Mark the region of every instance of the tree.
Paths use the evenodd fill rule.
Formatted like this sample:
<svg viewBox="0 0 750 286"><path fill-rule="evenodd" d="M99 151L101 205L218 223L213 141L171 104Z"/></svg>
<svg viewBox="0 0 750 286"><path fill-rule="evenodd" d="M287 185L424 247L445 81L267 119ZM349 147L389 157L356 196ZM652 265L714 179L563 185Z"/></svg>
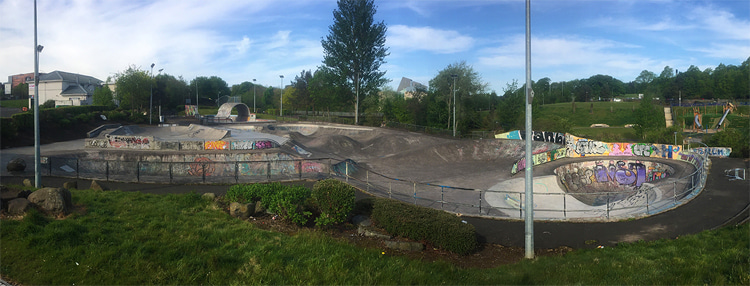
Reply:
<svg viewBox="0 0 750 286"><path fill-rule="evenodd" d="M291 84L294 89L294 91L291 96L293 100L291 101L292 107L298 110L302 110L303 109L307 112L312 107L314 111L314 105L312 99L310 95L310 90L308 87L313 77L310 70L307 71L303 70L299 76L295 76L295 80Z"/></svg>
<svg viewBox="0 0 750 286"><path fill-rule="evenodd" d="M21 83L12 88L11 93L15 99L22 99L29 98L29 87L27 83Z"/></svg>
<svg viewBox="0 0 750 286"><path fill-rule="evenodd" d="M637 84L636 91L640 93L641 93L645 92L649 85L653 82L656 77L656 74L652 72L647 70L643 70L635 80L636 86Z"/></svg>
<svg viewBox="0 0 750 286"><path fill-rule="evenodd" d="M484 92L488 85L487 83L483 82L481 76L465 61L461 61L449 65L438 73L434 78L429 81L430 91L435 94L438 98L446 102L447 109L441 112L447 113L449 119L447 123L452 127L451 119L453 115L453 88L456 88L455 96L457 102L463 102L467 99L472 100ZM471 117L476 110L470 106L464 106L460 104L456 106L456 115L457 125L462 124L462 121ZM453 75L456 75L454 87L454 80Z"/></svg>
<svg viewBox="0 0 750 286"><path fill-rule="evenodd" d="M147 72L134 65L130 65L127 70L115 74L116 92L116 97L120 103L120 107L125 108L129 107L133 110L142 111L145 105L147 107L149 103L150 89L153 80Z"/></svg>
<svg viewBox="0 0 750 286"><path fill-rule="evenodd" d="M360 95L369 96L377 96L378 89L389 80L384 78L385 72L379 70L381 64L385 63L385 57L389 54L385 45L385 36L387 28L384 22L374 23L373 15L377 12L373 0L338 0L338 9L333 11L334 21L333 25L329 26L329 35L321 41L324 49L324 68L328 69L333 74L347 82L355 95L355 124L358 124Z"/></svg>
<svg viewBox="0 0 750 286"><path fill-rule="evenodd" d="M93 105L98 105L111 107L115 105L113 99L113 94L111 90L108 86L101 86L103 87L99 87L95 88L92 101L93 101Z"/></svg>

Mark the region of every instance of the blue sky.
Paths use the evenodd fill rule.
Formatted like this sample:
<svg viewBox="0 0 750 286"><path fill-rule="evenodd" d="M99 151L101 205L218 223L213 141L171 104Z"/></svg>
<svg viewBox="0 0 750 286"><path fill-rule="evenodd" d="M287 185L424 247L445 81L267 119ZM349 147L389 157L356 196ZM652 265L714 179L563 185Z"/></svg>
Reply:
<svg viewBox="0 0 750 286"><path fill-rule="evenodd" d="M322 64L323 52L320 42L327 34L337 2L325 0L251 1L156 0L152 1L116 0L38 0L38 42L45 47L40 56L40 72L59 70L94 76L103 80L133 65L147 70L152 62L163 72L190 80L197 76L220 76L231 86L255 78L259 84L278 86L283 74L285 85L303 70L314 70ZM633 1L546 1L531 2L532 56L532 79L548 77L554 82L585 78L598 74L610 75L625 82L632 81L645 69L659 74L666 65L683 72L692 64L703 70L720 64L739 65L750 56L750 0L696 1L645 0ZM502 93L504 87L515 79L522 84L525 80L525 0L428 0L424 1L380 0L375 18L388 26L386 45L391 53L382 67L394 88L404 76L425 84L448 64L465 61L475 69L492 90ZM33 0L0 0L0 77L4 82L8 75L33 72Z"/></svg>

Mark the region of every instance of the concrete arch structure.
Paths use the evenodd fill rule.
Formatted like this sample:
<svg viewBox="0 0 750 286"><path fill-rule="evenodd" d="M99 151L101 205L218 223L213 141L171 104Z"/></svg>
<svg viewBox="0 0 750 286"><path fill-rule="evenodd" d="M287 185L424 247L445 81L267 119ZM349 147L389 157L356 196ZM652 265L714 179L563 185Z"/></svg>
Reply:
<svg viewBox="0 0 750 286"><path fill-rule="evenodd" d="M237 117L234 120L234 122L248 122L250 114L248 106L243 103L225 103L220 106L216 116L218 118L230 118L232 110L236 108L238 113Z"/></svg>

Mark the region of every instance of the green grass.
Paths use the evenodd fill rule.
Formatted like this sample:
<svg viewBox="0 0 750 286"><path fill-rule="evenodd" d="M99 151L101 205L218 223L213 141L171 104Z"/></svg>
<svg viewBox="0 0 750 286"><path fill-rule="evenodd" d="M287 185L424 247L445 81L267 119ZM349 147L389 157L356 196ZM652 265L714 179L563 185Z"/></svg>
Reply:
<svg viewBox="0 0 750 286"><path fill-rule="evenodd" d="M179 284L183 285L212 284L230 285L249 284L558 284L750 284L749 241L749 226L735 227L667 240L633 243L605 249L578 250L561 257L545 257L492 269L461 269L444 262L426 262L385 254L380 249L364 249L311 230L289 235L259 229L249 223L231 217L195 194L159 195L114 191L73 190L74 203L86 209L63 220L50 219L33 212L20 221L4 220L0 229L2 261L0 272L3 278L25 285L40 284Z"/></svg>
<svg viewBox="0 0 750 286"><path fill-rule="evenodd" d="M602 128L580 127L574 127L571 134L581 137L602 141L609 142L637 142L638 139L633 128L618 127Z"/></svg>
<svg viewBox="0 0 750 286"><path fill-rule="evenodd" d="M28 107L29 101L28 99L19 99L15 100L2 100L0 101L0 105L1 107L12 108L17 108Z"/></svg>
<svg viewBox="0 0 750 286"><path fill-rule="evenodd" d="M572 103L565 103L547 104L539 107L540 116L556 116L568 119L575 127L588 127L592 124L598 124L600 123L607 124L613 127L621 127L627 124L633 124L635 120L633 119L634 109L638 108L639 102L575 102L575 112L573 112ZM593 104L593 114L591 109Z"/></svg>

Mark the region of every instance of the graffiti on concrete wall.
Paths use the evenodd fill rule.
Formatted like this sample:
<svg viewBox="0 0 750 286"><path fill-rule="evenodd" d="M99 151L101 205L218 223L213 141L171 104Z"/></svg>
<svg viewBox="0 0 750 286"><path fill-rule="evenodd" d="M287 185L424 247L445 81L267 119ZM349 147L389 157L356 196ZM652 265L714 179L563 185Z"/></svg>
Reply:
<svg viewBox="0 0 750 286"><path fill-rule="evenodd" d="M271 141L261 140L263 141L231 141L231 146L230 146L232 150L253 150L266 149L278 147L276 143Z"/></svg>
<svg viewBox="0 0 750 286"><path fill-rule="evenodd" d="M649 161L617 160L611 160L607 163L601 160L576 163L573 163L559 167L554 171L560 180L569 192L597 192L603 190L635 190L641 187L645 183L667 178L675 171L671 166L659 162Z"/></svg>
<svg viewBox="0 0 750 286"><path fill-rule="evenodd" d="M107 148L109 143L108 144L108 140L104 139L86 139L85 142L86 142L86 146L84 147L91 148Z"/></svg>
<svg viewBox="0 0 750 286"><path fill-rule="evenodd" d="M228 142L224 141L205 141L204 144L204 149L207 150L225 150L229 149L229 145Z"/></svg>
<svg viewBox="0 0 750 286"><path fill-rule="evenodd" d="M681 153L681 146L677 145L642 143L611 143L587 139L571 135L567 135L567 157L574 157L597 156L625 156L648 157L671 159L679 158Z"/></svg>
<svg viewBox="0 0 750 286"><path fill-rule="evenodd" d="M700 148L696 148L690 149L697 153L701 155L708 155L706 156L725 158L729 156L732 152L732 148L724 147L698 147Z"/></svg>
<svg viewBox="0 0 750 286"><path fill-rule="evenodd" d="M151 149L151 142L153 141L153 137L141 136L133 136L111 135L107 135L108 147L114 148L135 149Z"/></svg>
<svg viewBox="0 0 750 286"><path fill-rule="evenodd" d="M563 158L565 158L567 153L567 148L560 148L552 150L538 153L532 155L533 166L539 165L545 163ZM524 157L514 163L511 168L511 173L514 174L526 168L526 158Z"/></svg>
<svg viewBox="0 0 750 286"><path fill-rule="evenodd" d="M541 131L532 131L532 141L544 142L557 143L555 144L565 145L566 141L566 133L551 132ZM504 133L495 135L495 139L507 139L524 140L526 135L524 131L516 130Z"/></svg>

